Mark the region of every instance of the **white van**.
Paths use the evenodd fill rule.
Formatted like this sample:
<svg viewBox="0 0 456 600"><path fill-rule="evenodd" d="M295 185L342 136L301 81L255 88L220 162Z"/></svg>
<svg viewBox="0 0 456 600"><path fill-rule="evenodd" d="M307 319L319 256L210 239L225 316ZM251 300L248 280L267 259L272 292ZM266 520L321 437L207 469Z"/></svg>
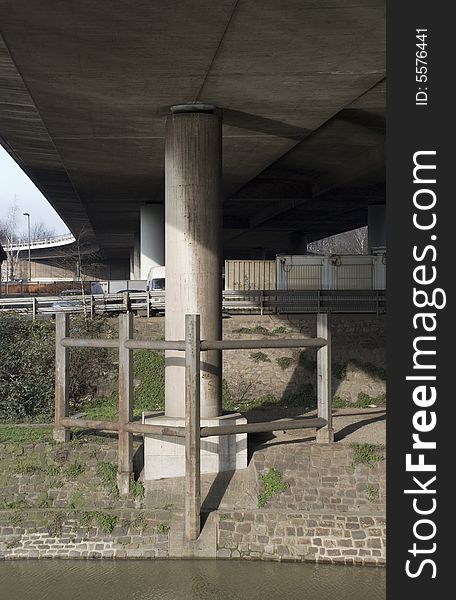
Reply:
<svg viewBox="0 0 456 600"><path fill-rule="evenodd" d="M151 293L150 304L151 313L156 313L164 310L165 306L165 266L155 266L150 269L147 277L146 290Z"/></svg>

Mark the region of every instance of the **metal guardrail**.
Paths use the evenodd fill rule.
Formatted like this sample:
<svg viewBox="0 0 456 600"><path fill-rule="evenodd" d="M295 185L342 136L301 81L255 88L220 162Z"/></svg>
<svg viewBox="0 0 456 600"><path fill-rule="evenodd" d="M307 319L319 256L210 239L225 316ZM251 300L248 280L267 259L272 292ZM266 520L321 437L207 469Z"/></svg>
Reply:
<svg viewBox="0 0 456 600"><path fill-rule="evenodd" d="M302 313L366 313L381 314L386 312L386 292L382 290L269 290L258 291L223 291L223 311L229 313L281 314ZM105 294L70 296L0 298L0 311L12 311L29 314L35 317L39 314L54 314L62 312L83 313L92 316L99 314L117 314L130 311L134 312L145 311L148 316L165 310L165 291L159 292L126 292L122 294Z"/></svg>
<svg viewBox="0 0 456 600"><path fill-rule="evenodd" d="M31 249L44 246L57 246L65 242L71 243L76 241L72 233L68 233L48 238L31 241L30 246ZM19 251L23 249L28 249L29 245L28 241L25 241L10 245L7 250L14 251Z"/></svg>

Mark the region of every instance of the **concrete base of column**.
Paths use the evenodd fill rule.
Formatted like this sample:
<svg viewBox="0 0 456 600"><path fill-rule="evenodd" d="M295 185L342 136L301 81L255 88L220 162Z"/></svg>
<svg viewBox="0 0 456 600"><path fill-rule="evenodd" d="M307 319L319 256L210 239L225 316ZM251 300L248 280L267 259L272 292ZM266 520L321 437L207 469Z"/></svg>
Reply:
<svg viewBox="0 0 456 600"><path fill-rule="evenodd" d="M144 434L144 481L181 477L185 476L185 441L183 437L165 436ZM247 468L247 433L213 436L201 439L201 473L216 473ZM201 419L201 427L241 424L245 424L247 420L238 413L234 413L208 419ZM144 423L151 424L176 426L185 427L185 418L160 416L144 418Z"/></svg>
<svg viewBox="0 0 456 600"><path fill-rule="evenodd" d="M61 443L65 443L70 441L71 435L70 430L65 428L54 428L53 431L53 437L54 441Z"/></svg>
<svg viewBox="0 0 456 600"><path fill-rule="evenodd" d="M131 480L132 474L128 472L117 473L117 484L119 495L122 497L128 496L130 492Z"/></svg>
<svg viewBox="0 0 456 600"><path fill-rule="evenodd" d="M316 439L317 443L322 444L329 444L334 442L334 429L326 427L317 430L316 435Z"/></svg>

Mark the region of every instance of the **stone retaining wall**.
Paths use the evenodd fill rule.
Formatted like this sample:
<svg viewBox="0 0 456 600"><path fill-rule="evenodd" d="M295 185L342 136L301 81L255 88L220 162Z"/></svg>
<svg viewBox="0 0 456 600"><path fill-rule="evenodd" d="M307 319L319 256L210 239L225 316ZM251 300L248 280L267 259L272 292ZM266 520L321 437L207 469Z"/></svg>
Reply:
<svg viewBox="0 0 456 600"><path fill-rule="evenodd" d="M384 565L386 561L385 545L386 533L384 516L362 516L300 512L270 511L251 511L220 514L217 557L222 558L324 562L348 564L377 565Z"/></svg>
<svg viewBox="0 0 456 600"><path fill-rule="evenodd" d="M267 502L269 508L278 510L335 511L339 513L362 514L386 514L386 462L381 449L377 455L380 460L367 464L356 464L355 448L347 444L338 443L330 445L299 444L295 449L292 443L266 447L255 452L252 459L258 474L263 474L272 468L278 471L282 476L283 480L290 487Z"/></svg>
<svg viewBox="0 0 456 600"><path fill-rule="evenodd" d="M249 350L227 351L223 352L223 376L234 401L272 395L286 404L287 399L293 401L293 396L300 395L307 399L310 407L315 401L316 353L315 349L298 350L288 349L266 349L261 352ZM385 371L386 367L385 348L385 315L344 315L336 314L330 316L332 331L333 395L354 403L360 394L365 394L374 399L386 393ZM316 315L235 315L223 319L223 335L225 339L281 338L316 337ZM151 319L135 319L135 335L142 339L164 337L164 319L158 317Z"/></svg>
<svg viewBox="0 0 456 600"><path fill-rule="evenodd" d="M170 515L168 511L147 512L130 510L88 513L89 512L67 512L52 510L31 510L19 514L0 510L0 558L8 559L25 558L159 558L168 556L168 546Z"/></svg>

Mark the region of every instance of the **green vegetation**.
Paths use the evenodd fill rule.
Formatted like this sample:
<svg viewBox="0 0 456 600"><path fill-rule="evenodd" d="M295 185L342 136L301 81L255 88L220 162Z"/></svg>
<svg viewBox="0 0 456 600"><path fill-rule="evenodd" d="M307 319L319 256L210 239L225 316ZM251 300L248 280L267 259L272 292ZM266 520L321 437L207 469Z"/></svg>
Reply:
<svg viewBox="0 0 456 600"><path fill-rule="evenodd" d="M293 365L296 361L294 357L292 356L284 356L276 358L276 361L282 370L285 370Z"/></svg>
<svg viewBox="0 0 456 600"><path fill-rule="evenodd" d="M65 521L66 515L64 512L59 512L54 515L48 526L48 532L51 537L62 537L63 526Z"/></svg>
<svg viewBox="0 0 456 600"><path fill-rule="evenodd" d="M385 446L381 444L357 443L353 443L349 445L354 451L353 461L352 462L353 466L360 464L371 465L377 462L385 461L384 449L385 451Z"/></svg>
<svg viewBox="0 0 456 600"><path fill-rule="evenodd" d="M0 315L0 329L2 333L0 337L0 419L4 421L18 422L33 419L43 420L50 417L52 413L54 400L54 342L53 325L46 321L32 321L20 316L7 313Z"/></svg>
<svg viewBox="0 0 456 600"><path fill-rule="evenodd" d="M52 442L52 430L49 426L44 428L38 427L16 426L10 425L12 426L0 426L0 443L10 442L22 444L25 443Z"/></svg>
<svg viewBox="0 0 456 600"><path fill-rule="evenodd" d="M266 353L259 351L258 352L250 353L250 357L255 363L266 362L271 362L270 358L269 357Z"/></svg>
<svg viewBox="0 0 456 600"><path fill-rule="evenodd" d="M377 501L379 498L379 491L378 487L374 486L375 485L368 484L366 488L366 494L368 501L372 503Z"/></svg>
<svg viewBox="0 0 456 600"><path fill-rule="evenodd" d="M270 499L289 488L289 484L283 481L281 473L274 469L270 469L264 474L260 474L259 477L263 485L262 491L258 497L258 504L260 508L265 507Z"/></svg>
<svg viewBox="0 0 456 600"><path fill-rule="evenodd" d="M144 486L142 482L134 479L132 479L131 484L131 494L132 494L134 498L141 500L144 498L145 490Z"/></svg>
<svg viewBox="0 0 456 600"><path fill-rule="evenodd" d="M133 527L137 529L142 533L147 527L148 523L146 518L144 514L140 514L140 515L136 517L134 521L131 523Z"/></svg>
<svg viewBox="0 0 456 600"><path fill-rule="evenodd" d="M117 523L118 517L105 512L95 511L89 511L87 512L82 512L79 516L79 525L84 528L88 529L92 527L95 520L97 525L104 533L111 534L115 527Z"/></svg>
<svg viewBox="0 0 456 600"><path fill-rule="evenodd" d="M164 352L156 352L148 350L137 350L134 356L134 373L139 383L135 390L135 408L139 416L142 410L155 410L162 409L164 405L165 358Z"/></svg>
<svg viewBox="0 0 456 600"><path fill-rule="evenodd" d="M168 534L169 530L170 530L170 526L169 524L164 522L161 522L157 524L156 529L157 534L164 535Z"/></svg>
<svg viewBox="0 0 456 600"><path fill-rule="evenodd" d="M23 522L23 514L21 511L17 510L11 514L9 521L12 526L15 527L19 527Z"/></svg>
<svg viewBox="0 0 456 600"><path fill-rule="evenodd" d="M0 315L0 329L2 333L0 340L0 420L4 422L46 422L52 420L54 409L54 399L55 339L53 322L40 320L33 321L22 315L6 313ZM112 369L113 351L109 349L93 349L79 348L70 350L69 385L69 394L72 410L80 410L85 401L93 396L99 382ZM81 316L71 317L71 336L82 337L112 336L112 331L106 319L99 317L87 322ZM49 431L42 433L37 431L25 441L42 441L37 439L41 435L47 438ZM20 432L13 430L1 432L2 438L7 435L15 437L16 442Z"/></svg>
<svg viewBox="0 0 456 600"><path fill-rule="evenodd" d="M79 490L75 491L71 495L69 503L72 509L78 509L82 506L84 505L84 494Z"/></svg>
<svg viewBox="0 0 456 600"><path fill-rule="evenodd" d="M281 326L277 326L279 327L274 328L271 333L273 335L279 335L287 333L288 331L285 327Z"/></svg>
<svg viewBox="0 0 456 600"><path fill-rule="evenodd" d="M102 461L98 465L97 470L97 474L100 478L103 486L109 493L116 497L118 496L117 477L117 470L116 466L111 463Z"/></svg>
<svg viewBox="0 0 456 600"><path fill-rule="evenodd" d="M345 380L347 376L348 366L349 365L334 364L332 367L332 371L334 376L341 381Z"/></svg>
<svg viewBox="0 0 456 600"><path fill-rule="evenodd" d="M382 394L376 397L372 397L367 394L359 392L357 401L353 402L342 398L338 396L334 396L332 404L334 408L367 408L373 404L378 405L384 405L386 402L386 394Z"/></svg>
<svg viewBox="0 0 456 600"><path fill-rule="evenodd" d="M79 475L84 472L85 468L81 463L75 462L67 467L64 472L66 476L70 479L74 479Z"/></svg>

